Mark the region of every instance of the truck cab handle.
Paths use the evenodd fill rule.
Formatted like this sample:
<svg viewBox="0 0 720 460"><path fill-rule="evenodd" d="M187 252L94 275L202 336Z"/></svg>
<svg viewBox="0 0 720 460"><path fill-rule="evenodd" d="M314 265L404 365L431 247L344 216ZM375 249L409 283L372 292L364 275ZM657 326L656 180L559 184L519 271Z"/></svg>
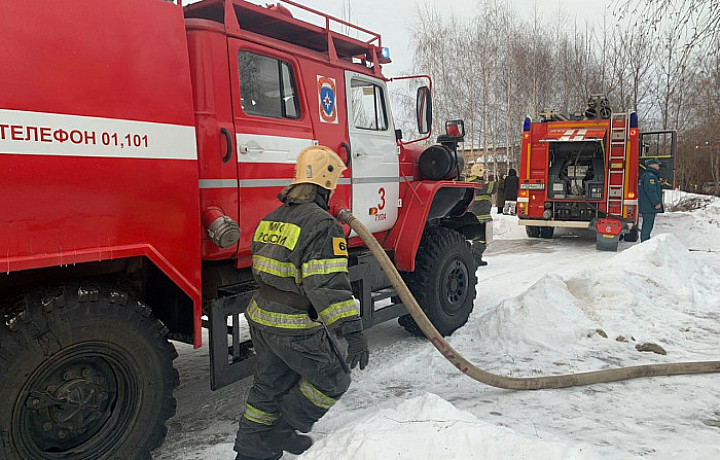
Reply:
<svg viewBox="0 0 720 460"><path fill-rule="evenodd" d="M229 130L224 127L220 129L220 133L225 136L226 142L226 153L222 159L223 163L227 163L230 159L232 154L233 148L232 138Z"/></svg>
<svg viewBox="0 0 720 460"><path fill-rule="evenodd" d="M347 155L346 166L350 167L351 159L351 148L349 144L350 143L343 142L340 144L341 148L344 148L347 153Z"/></svg>

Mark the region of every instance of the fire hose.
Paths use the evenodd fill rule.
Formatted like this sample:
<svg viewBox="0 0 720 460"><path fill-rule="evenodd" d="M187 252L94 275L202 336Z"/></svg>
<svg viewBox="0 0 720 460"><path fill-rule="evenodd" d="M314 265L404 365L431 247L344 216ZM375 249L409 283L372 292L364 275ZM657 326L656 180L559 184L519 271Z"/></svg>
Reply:
<svg viewBox="0 0 720 460"><path fill-rule="evenodd" d="M564 388L619 381L647 377L715 373L720 372L720 361L685 362L650 364L564 375L525 378L501 376L476 367L453 348L442 336L426 316L385 251L372 234L349 210L343 210L338 213L339 220L348 225L360 236L380 264L406 308L421 330L439 352L456 367L471 378L487 385L503 389L522 390L534 390Z"/></svg>

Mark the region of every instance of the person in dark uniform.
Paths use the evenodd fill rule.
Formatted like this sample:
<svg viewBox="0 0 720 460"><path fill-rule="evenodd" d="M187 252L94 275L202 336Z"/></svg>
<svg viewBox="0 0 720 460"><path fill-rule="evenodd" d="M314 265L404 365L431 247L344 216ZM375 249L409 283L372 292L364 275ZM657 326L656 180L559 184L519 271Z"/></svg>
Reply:
<svg viewBox="0 0 720 460"><path fill-rule="evenodd" d="M504 180L506 176L505 174L498 176L497 185L497 192L496 197L497 213L502 214L506 199L505 194L505 187Z"/></svg>
<svg viewBox="0 0 720 460"><path fill-rule="evenodd" d="M660 179L658 174L660 167L660 160L653 158L646 160L646 170L643 174L640 179L638 198L639 198L639 212L642 216L641 237L641 242L650 239L651 232L654 225L655 217L657 213L663 213L664 209L662 203L662 188Z"/></svg>
<svg viewBox="0 0 720 460"><path fill-rule="evenodd" d="M504 211L504 213L515 215L515 204L517 200L519 187L519 179L517 173L515 169L509 169L508 176L504 179L505 203L511 202L509 213Z"/></svg>
<svg viewBox="0 0 720 460"><path fill-rule="evenodd" d="M297 432L307 433L350 386L349 370L359 364L362 370L367 365L369 354L359 315L352 294L348 272L347 245L342 227L328 212L329 199L345 166L336 153L325 146L310 146L298 155L294 180L277 196L283 204L264 218L255 229L252 245L252 271L259 288L245 311L257 360L253 385L249 393L234 446L238 460L275 460L281 458L284 450L298 456L312 445L312 439ZM339 338L347 342L346 358L338 343Z"/></svg>

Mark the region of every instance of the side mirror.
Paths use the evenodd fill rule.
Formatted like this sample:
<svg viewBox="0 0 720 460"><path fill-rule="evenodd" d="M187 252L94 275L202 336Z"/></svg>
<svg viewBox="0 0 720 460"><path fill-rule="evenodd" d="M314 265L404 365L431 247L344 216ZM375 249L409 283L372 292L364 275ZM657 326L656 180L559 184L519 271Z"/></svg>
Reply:
<svg viewBox="0 0 720 460"><path fill-rule="evenodd" d="M429 133L432 125L432 97L429 88L426 86L422 86L418 88L416 102L416 113L419 133L424 135Z"/></svg>
<svg viewBox="0 0 720 460"><path fill-rule="evenodd" d="M452 137L464 138L465 134L464 121L462 120L450 120L445 122L445 127L446 135Z"/></svg>

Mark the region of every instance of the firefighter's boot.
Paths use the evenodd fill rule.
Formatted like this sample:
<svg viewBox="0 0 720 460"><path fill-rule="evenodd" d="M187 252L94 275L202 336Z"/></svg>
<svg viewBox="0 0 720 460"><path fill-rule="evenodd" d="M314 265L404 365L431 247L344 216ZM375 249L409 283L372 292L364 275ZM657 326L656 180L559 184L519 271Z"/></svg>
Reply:
<svg viewBox="0 0 720 460"><path fill-rule="evenodd" d="M284 418L281 418L273 429L269 432L263 433L262 437L266 444L274 448L281 449L296 455L300 455L312 446L313 442L311 437L298 434L294 428L290 426Z"/></svg>

